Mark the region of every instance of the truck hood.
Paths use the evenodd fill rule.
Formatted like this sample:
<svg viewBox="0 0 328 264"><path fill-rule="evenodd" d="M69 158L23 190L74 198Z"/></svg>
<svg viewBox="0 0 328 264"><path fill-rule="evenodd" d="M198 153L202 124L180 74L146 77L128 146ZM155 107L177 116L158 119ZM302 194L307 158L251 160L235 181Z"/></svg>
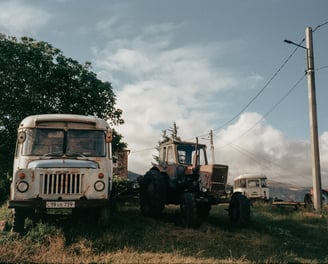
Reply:
<svg viewBox="0 0 328 264"><path fill-rule="evenodd" d="M31 162L28 164L28 168L86 168L97 169L99 168L98 163L88 160L65 159L51 159L49 160L35 160Z"/></svg>

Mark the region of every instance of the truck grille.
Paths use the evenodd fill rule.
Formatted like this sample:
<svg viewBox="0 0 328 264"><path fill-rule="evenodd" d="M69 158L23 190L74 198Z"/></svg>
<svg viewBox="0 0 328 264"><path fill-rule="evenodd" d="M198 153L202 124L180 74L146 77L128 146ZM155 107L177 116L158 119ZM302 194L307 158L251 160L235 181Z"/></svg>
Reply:
<svg viewBox="0 0 328 264"><path fill-rule="evenodd" d="M43 185L42 183L43 188L42 192L46 195L61 194L79 194L83 191L81 191L82 181L82 174L76 173L66 173L50 174L44 173L46 174L41 174L41 178L43 179Z"/></svg>

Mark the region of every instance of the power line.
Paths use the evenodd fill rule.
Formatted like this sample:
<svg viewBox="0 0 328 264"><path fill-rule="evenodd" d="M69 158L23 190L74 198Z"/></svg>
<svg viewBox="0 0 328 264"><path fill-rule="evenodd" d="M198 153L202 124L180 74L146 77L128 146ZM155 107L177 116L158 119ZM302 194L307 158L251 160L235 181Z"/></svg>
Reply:
<svg viewBox="0 0 328 264"><path fill-rule="evenodd" d="M255 100L269 85L276 77L285 66L292 57L296 52L299 47L296 47L293 51L282 64L278 69L267 82L260 90L244 107L234 116L229 120L223 124L223 125L218 128L217 128L212 131L220 130L224 127L226 126L242 114ZM301 45L305 40L305 38L303 38L303 40L298 44Z"/></svg>
<svg viewBox="0 0 328 264"><path fill-rule="evenodd" d="M304 37L302 40L294 50L289 56L278 70L271 78L267 83L251 101L234 117L223 125L221 128L225 126L239 116L257 97L268 85L291 58L299 47L305 41ZM305 73L285 95L274 105L273 106L267 113L251 127L241 135L237 138L235 140L241 137L246 134L251 130L267 116L272 112L273 112L278 105L293 91L304 78L307 74ZM312 31L314 32L319 28L328 24L328 21L325 22L315 27L316 28ZM316 69L318 71L323 69L328 68L328 65L326 65Z"/></svg>
<svg viewBox="0 0 328 264"><path fill-rule="evenodd" d="M327 21L323 23L315 27L315 29L311 32L314 32L319 28L328 24L328 21Z"/></svg>
<svg viewBox="0 0 328 264"><path fill-rule="evenodd" d="M288 97L295 88L299 85L306 75L305 73L287 92L261 117L263 118L261 118L248 129L243 133L236 138L229 143L231 143L237 140L248 133L250 131L255 127L271 113Z"/></svg>
<svg viewBox="0 0 328 264"><path fill-rule="evenodd" d="M225 127L241 115L262 93L277 76L293 56L295 54L299 47L297 45L294 50L292 52L267 82L251 100L234 116L229 120L219 127L212 130L215 131L220 130ZM286 95L281 98L267 113L248 130L239 137L241 137L254 127L260 122L276 108L291 92L297 85L301 82L305 75L303 75L299 81L286 93ZM155 149L154 147L152 148L148 148L140 150L132 151L131 150L131 154L147 151ZM323 23L315 27L315 29L311 32L314 32L319 28L324 26L328 24L328 21L327 21ZM327 68L328 68L328 65L316 69L321 70ZM299 43L298 45L301 46L301 44L305 41L304 37ZM200 137L208 135L208 133L204 133L204 134L197 136Z"/></svg>
<svg viewBox="0 0 328 264"><path fill-rule="evenodd" d="M319 71L323 69L328 68L328 65L323 66L315 69L317 70L315 71Z"/></svg>
<svg viewBox="0 0 328 264"><path fill-rule="evenodd" d="M279 168L283 173L284 171L284 175L288 175L292 177L296 175L290 171L271 159L265 158L262 154L260 158L259 159L258 155L253 152L250 151L245 149L239 145L233 144L233 143L228 146L232 147L235 150L252 160L260 166L265 169L271 172L274 172L274 176L270 178L280 178L277 176L284 176L275 168ZM297 179L289 177L289 182L291 182L296 186L301 187L301 186L297 180ZM304 176L300 178L302 178L304 181L305 177Z"/></svg>
<svg viewBox="0 0 328 264"><path fill-rule="evenodd" d="M268 86L279 73L285 66L292 57L296 52L299 47L305 40L305 38L303 38L296 47L293 51L282 64L278 69L267 82L264 86L238 113L229 120L219 127L215 129L212 130L215 131L220 130L223 128L233 121L243 113L256 99ZM319 28L324 26L328 24L328 21L325 22L315 27L316 28L312 31L314 32ZM328 67L328 66L325 66L318 69L323 69ZM303 75L302 80L304 77Z"/></svg>
<svg viewBox="0 0 328 264"><path fill-rule="evenodd" d="M156 148L154 147L150 147L152 148L148 148L139 150L131 151L130 154L134 154L140 152L148 151L153 150Z"/></svg>

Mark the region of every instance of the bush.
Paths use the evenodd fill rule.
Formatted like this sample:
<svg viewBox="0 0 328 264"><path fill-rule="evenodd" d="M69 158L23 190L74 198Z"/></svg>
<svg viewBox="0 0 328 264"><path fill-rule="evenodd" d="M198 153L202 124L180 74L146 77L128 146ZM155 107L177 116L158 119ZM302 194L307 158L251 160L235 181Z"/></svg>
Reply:
<svg viewBox="0 0 328 264"><path fill-rule="evenodd" d="M0 175L0 205L2 205L8 199L9 195L10 186L10 182L6 175L2 175L4 174Z"/></svg>

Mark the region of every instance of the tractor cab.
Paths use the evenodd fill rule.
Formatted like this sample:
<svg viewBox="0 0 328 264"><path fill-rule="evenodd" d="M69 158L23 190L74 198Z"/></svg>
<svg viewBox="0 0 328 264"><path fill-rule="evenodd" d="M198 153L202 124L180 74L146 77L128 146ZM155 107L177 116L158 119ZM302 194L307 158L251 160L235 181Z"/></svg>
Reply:
<svg viewBox="0 0 328 264"><path fill-rule="evenodd" d="M175 164L186 165L191 165L195 164L202 165L208 164L206 153L206 145L191 142L171 141L163 143L159 146L159 165L165 167L169 165Z"/></svg>

